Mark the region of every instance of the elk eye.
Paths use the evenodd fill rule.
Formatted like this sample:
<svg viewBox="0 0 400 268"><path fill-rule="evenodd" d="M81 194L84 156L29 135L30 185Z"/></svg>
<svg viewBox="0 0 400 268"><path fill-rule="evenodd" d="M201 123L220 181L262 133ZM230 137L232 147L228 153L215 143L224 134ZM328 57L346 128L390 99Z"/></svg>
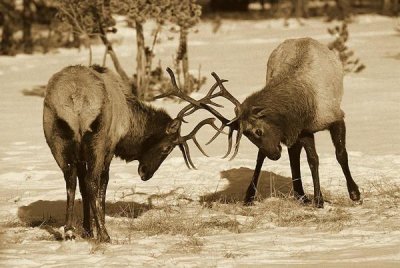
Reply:
<svg viewBox="0 0 400 268"><path fill-rule="evenodd" d="M255 133L257 137L261 137L263 135L263 131L261 129L257 129L256 128Z"/></svg>

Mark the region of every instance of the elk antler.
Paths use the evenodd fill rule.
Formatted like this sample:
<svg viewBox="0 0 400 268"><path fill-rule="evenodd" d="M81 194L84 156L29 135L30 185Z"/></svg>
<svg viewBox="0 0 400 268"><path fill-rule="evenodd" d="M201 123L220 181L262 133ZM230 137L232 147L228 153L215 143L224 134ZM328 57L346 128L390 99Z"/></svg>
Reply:
<svg viewBox="0 0 400 268"><path fill-rule="evenodd" d="M231 94L228 91L224 86L223 83L229 80L220 79L218 75L214 72L211 72L212 76L215 78L216 82L211 88L205 97L197 101L201 104L201 107L190 105L186 106L182 111L185 116L190 114L199 109L202 108L207 110L220 120L222 124L218 131L206 144L210 144L214 140L217 138L220 133L224 133L223 130L225 127L229 127L228 142L228 149L227 153L222 157L225 158L230 154L232 147L233 130L239 131L236 137L235 148L234 153L230 159L230 160L234 159L238 152L241 138L243 133L240 123L239 119L241 114L241 109L240 102ZM216 110L208 104L214 105L212 106L222 107L222 106L212 101L212 99L217 97L223 97L227 99L235 105L235 110L236 116L233 120L229 120L222 115ZM219 92L214 92L217 87L221 88Z"/></svg>
<svg viewBox="0 0 400 268"><path fill-rule="evenodd" d="M218 131L220 131L218 127L214 124L215 118L207 118L209 119L202 120L188 135L179 137L178 140L179 147L182 152L185 162L188 168L191 169L191 168L196 169L196 168L191 159L190 154L189 147L187 141L191 139L203 155L208 156L202 148L198 142L195 135L204 125L210 125ZM187 123L184 119L184 117L191 114L193 112L186 113L191 109L195 109L192 111L202 108L201 103L187 95L179 88L176 82L175 76L173 72L169 67L166 70L170 76L172 85L173 85L173 90L155 97L157 99L169 96L175 96L190 103L186 106L178 113L177 118L181 121ZM210 102L206 102L209 104L220 106L220 105Z"/></svg>
<svg viewBox="0 0 400 268"><path fill-rule="evenodd" d="M227 90L224 86L223 83L229 80L220 79L218 75L213 71L211 75L215 78L216 82L204 97L199 100L196 100L186 95L178 86L173 72L169 67L166 70L170 76L173 87L173 90L155 97L154 99L164 98L170 96L175 96L190 103L180 111L177 116L182 122L186 122L183 117L190 115L199 109L206 109L217 118L221 121L222 125L218 128L214 123L214 118L209 118L201 121L190 134L184 137L181 137L179 145L184 157L186 165L190 168L190 166L195 167L190 157L189 148L186 141L192 139L201 152L206 156L207 155L196 140L195 135L201 127L208 124L218 131L206 144L210 144L220 133L224 133L223 130L225 127L229 127L228 142L228 150L223 158L225 158L231 153L233 131L237 129L238 133L236 139L235 150L233 156L229 159L232 160L238 152L242 131L240 125L239 119L241 112L240 102L231 94ZM219 107L223 107L223 106L211 100L217 97L223 97L227 99L235 105L236 116L234 119L230 120L226 118L211 106ZM220 91L216 92L214 91L219 87Z"/></svg>
<svg viewBox="0 0 400 268"><path fill-rule="evenodd" d="M240 102L231 94L228 91L223 84L224 80L221 80L218 75L213 71L211 74L217 82L217 83L220 88L220 92L216 93L214 97L220 96L225 98L232 102L235 106L235 111L236 117L225 124L223 123L221 131L224 127L224 125L229 127L228 142L228 150L226 154L223 158L226 158L230 154L232 146L232 141L233 131L236 130L238 131L236 138L235 145L235 149L234 153L230 159L230 160L234 159L238 152L239 148L240 142L243 132L239 119L241 114L241 109ZM217 132L210 140L207 144L210 144L221 132Z"/></svg>
<svg viewBox="0 0 400 268"><path fill-rule="evenodd" d="M189 169L194 168L192 169L197 169L193 163L190 156L189 147L187 143L187 141L191 139L203 155L208 156L202 148L198 142L195 135L197 134L197 133L203 126L208 124L208 125L212 126L215 130L219 131L218 127L214 124L215 118L209 118L203 120L187 135L183 136L178 139L179 146L182 152L186 164Z"/></svg>

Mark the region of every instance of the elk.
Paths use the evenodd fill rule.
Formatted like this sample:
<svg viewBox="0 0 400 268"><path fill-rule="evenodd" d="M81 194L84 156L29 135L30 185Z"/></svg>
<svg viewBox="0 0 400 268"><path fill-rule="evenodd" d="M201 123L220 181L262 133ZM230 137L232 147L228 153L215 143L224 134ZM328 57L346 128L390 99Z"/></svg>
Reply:
<svg viewBox="0 0 400 268"><path fill-rule="evenodd" d="M83 237L94 237L91 225L91 213L95 221L98 241L109 242L110 237L105 226L105 205L106 191L109 178L109 168L114 155L128 162L135 160L139 161L138 173L143 181L149 180L177 144L181 150L186 164L190 168L195 168L190 156L187 140L192 139L201 152L205 154L194 136L203 125L210 125L216 129L213 118L209 118L202 121L186 136L181 136L180 131L182 123L192 107L200 107L198 102L183 93L177 86L172 70L168 69L175 92L178 97L190 103L173 120L164 110L154 108L139 101L130 91L130 87L112 72L99 66L86 67L82 66L71 66L63 69L51 77L47 86L43 111L43 126L46 141L50 148L52 154L63 173L66 184L67 196L65 234L65 240L75 239L73 223L73 210L76 186L78 177L83 206Z"/></svg>
<svg viewBox="0 0 400 268"><path fill-rule="evenodd" d="M272 160L278 160L281 156L282 144L287 146L289 155L294 195L298 199L305 203L311 202L305 194L303 189L300 168L300 154L303 147L306 152L307 160L311 171L314 187L314 206L322 208L324 203L320 187L318 168L319 160L314 141L314 133L324 130L329 130L336 152L336 157L344 173L350 198L355 201L360 200L360 193L357 185L354 181L350 172L345 142L346 138L346 128L344 120L344 113L340 107L343 91L343 72L342 65L337 56L324 45L310 38L287 39L273 51L267 63L266 86L261 90L250 95L241 103L232 96L225 88L223 84L226 80L222 80L214 73L212 74L217 81L222 93L214 94L210 92L206 101L199 100L201 106L216 116L222 123L220 129L229 128L227 157L231 152L233 131L237 131L236 142L231 160L237 155L241 138L243 134L259 148L257 158L255 170L244 200L245 204L250 205L254 202L256 190L261 169L266 157ZM223 96L235 104L235 118L231 120L227 119L211 106L210 100L219 96ZM219 132L209 141L211 142L218 136Z"/></svg>

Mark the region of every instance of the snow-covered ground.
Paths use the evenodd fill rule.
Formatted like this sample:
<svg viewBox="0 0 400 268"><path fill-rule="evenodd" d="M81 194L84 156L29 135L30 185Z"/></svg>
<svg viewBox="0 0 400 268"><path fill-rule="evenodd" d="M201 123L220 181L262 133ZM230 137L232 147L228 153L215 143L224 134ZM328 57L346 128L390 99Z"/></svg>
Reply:
<svg viewBox="0 0 400 268"><path fill-rule="evenodd" d="M236 160L230 162L219 158L225 153L226 137L218 138L212 145L204 148L214 157L204 159L193 146L192 154L198 170L187 170L179 151L175 149L150 181L142 182L137 174L137 163L126 164L116 159L112 163L110 181L108 189L107 226L113 242L103 245L81 239L71 242L56 241L63 223L66 197L64 180L45 142L42 130L42 98L21 96L21 90L46 83L51 75L69 64L87 64L87 51L65 50L46 55L0 57L0 85L1 89L0 122L0 267L121 266L259 266L297 265L306 267L323 263L325 267L343 266L360 267L395 267L400 265L400 192L400 137L400 34L394 30L396 20L377 16L360 16L350 27L350 46L367 67L362 73L349 75L345 79L345 92L342 108L346 112L347 132L347 145L353 177L361 188L364 199L362 205L348 202L345 179L335 159L334 150L328 133L320 133L316 135L317 150L320 155L320 174L323 191L328 201L324 209L297 206L289 199L268 198L257 203L254 208L244 208L238 203L222 201L231 198L241 200L251 177L257 149L244 138ZM208 77L205 88L192 96L199 98L213 82L210 73L215 70L221 78L229 79L228 89L240 100L264 85L267 59L273 49L284 39L309 36L326 43L331 39L326 30L331 25L312 18L302 27L291 21L290 27L284 28L281 21L224 21L220 30L213 35L211 23L205 22L198 27L199 32L190 35L189 52L193 72L201 64L202 74ZM287 153L278 162L266 161L260 188L262 197L270 197L274 192L290 193L290 170ZM116 37L122 42L115 48L128 72L133 72L135 55L133 30L123 29ZM171 55L176 50L176 40L165 40L157 45L156 54L161 60L164 67L171 63ZM306 161L302 161L303 180L307 193L312 193L312 180ZM158 100L154 105L163 107L175 115L183 105ZM100 63L104 48L94 47L95 60ZM196 112L191 121L195 122L208 115ZM203 142L212 135L212 130L201 132ZM210 229L195 227L197 222L209 223ZM161 225L157 228L149 225L158 219ZM78 192L77 217L81 216ZM227 105L225 113L232 113L232 107ZM190 224L194 227L184 231L185 226Z"/></svg>

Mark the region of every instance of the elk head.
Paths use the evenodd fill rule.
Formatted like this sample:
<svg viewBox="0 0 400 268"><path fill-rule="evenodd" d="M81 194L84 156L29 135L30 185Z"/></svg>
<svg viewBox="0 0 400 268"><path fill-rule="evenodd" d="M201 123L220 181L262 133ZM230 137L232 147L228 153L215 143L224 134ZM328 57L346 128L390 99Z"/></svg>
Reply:
<svg viewBox="0 0 400 268"><path fill-rule="evenodd" d="M173 87L173 91L155 97L155 99L173 95L190 103L180 111L175 119L169 120L164 129L157 136L159 137L152 137L147 140L144 145L145 151L140 157L139 162L138 172L141 177L141 179L145 181L151 178L160 165L173 150L177 145L181 151L186 164L189 169L196 169L190 156L188 141L192 140L199 150L206 156L208 156L201 147L196 138L196 133L205 125L211 125L215 130L220 131L214 123L215 118L207 118L198 123L190 133L184 136L181 136L181 127L183 122L185 122L184 117L192 113L191 109L195 108L201 108L201 104L181 91L177 85L174 73L170 68L167 68L167 72L169 73Z"/></svg>
<svg viewBox="0 0 400 268"><path fill-rule="evenodd" d="M228 80L221 80L215 72L211 75L215 78L216 82L205 97L199 100L201 107L207 110L220 120L222 124L218 131L210 140L207 144L211 143L222 131L225 127L229 127L228 140L228 150L226 154L223 158L226 158L231 153L233 142L233 132L237 130L236 141L234 147L234 152L230 160L234 159L238 152L241 138L244 135L263 152L266 156L272 160L277 160L280 158L282 148L280 144L282 134L279 127L275 124L267 119L267 109L264 107L253 106L251 100L248 98L241 104L222 84ZM215 106L220 107L220 105L211 100L217 97L223 97L227 99L235 105L235 118L231 120L227 119L211 106ZM217 87L219 87L221 91L214 92ZM199 108L194 107L192 111Z"/></svg>

